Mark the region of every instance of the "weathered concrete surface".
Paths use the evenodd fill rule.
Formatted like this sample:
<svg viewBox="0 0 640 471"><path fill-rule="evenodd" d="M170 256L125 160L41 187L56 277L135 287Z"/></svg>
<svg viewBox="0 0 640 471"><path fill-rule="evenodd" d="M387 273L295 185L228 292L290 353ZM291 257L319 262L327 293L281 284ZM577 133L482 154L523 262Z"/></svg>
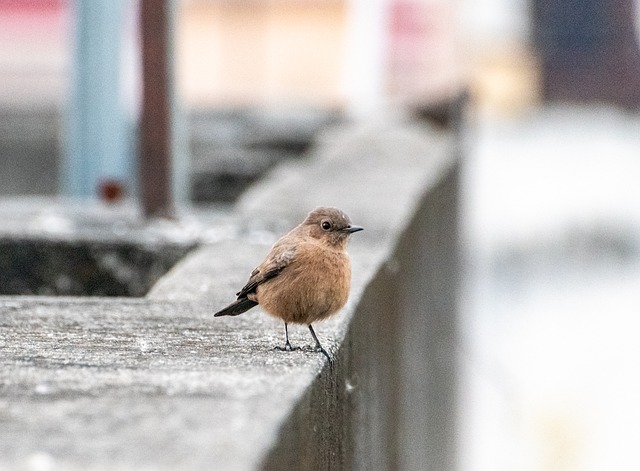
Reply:
<svg viewBox="0 0 640 471"><path fill-rule="evenodd" d="M212 218L199 225L201 246L180 262L153 288L145 300L0 297L0 468L17 469L413 469L429 462L439 469L452 467L451 443L454 372L451 351L455 311L451 301L456 269L450 261L455 214L456 160L447 137L424 128L397 124L351 129L328 135L311 160L277 168L244 196L232 218ZM321 340L337 361L332 370L321 355L305 351L281 352L272 349L283 342L283 325L256 309L236 318L213 319L212 312L230 301L277 236L296 223L311 209L321 203L340 206L367 229L352 238L353 279L351 299L341 315L315 327ZM439 320L444 324L435 333L443 335L431 350L424 348L434 337L420 337ZM292 344L312 345L306 328L293 328ZM443 278L431 274L423 293L419 278L435 259L434 270L443 270ZM420 259L415 252L430 245L439 258L427 250ZM441 187L441 197L428 198ZM437 290L447 293L437 301ZM422 323L422 312L430 312Z"/></svg>
<svg viewBox="0 0 640 471"><path fill-rule="evenodd" d="M280 329L256 313L225 323L212 323L211 312L206 305L139 301L90 301L16 299L2 301L0 392L0 468L13 469L27 465L37 457L47 456L56 469L253 469L260 456L255 451L269 447L292 401L310 382L321 363L321 357L301 353L292 355L271 350L281 340Z"/></svg>

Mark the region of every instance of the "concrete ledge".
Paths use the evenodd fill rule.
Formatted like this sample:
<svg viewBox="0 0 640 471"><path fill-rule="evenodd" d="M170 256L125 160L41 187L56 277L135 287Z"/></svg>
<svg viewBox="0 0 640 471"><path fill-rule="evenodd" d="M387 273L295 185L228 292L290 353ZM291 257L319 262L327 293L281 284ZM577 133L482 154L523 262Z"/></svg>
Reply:
<svg viewBox="0 0 640 471"><path fill-rule="evenodd" d="M160 280L144 300L0 297L0 468L19 469L404 469L447 468L453 465L455 382L455 243L457 184L457 159L449 137L426 128L399 123L338 130L326 135L311 159L278 167L243 197L232 215L199 225L201 245ZM318 335L337 361L331 369L320 354L273 351L283 338L282 324L255 309L237 318L212 319L213 311L229 301L278 236L301 219L312 207L322 204L338 205L367 230L353 237L350 249L353 263L353 291L342 315L317 326ZM293 329L292 342L310 345L306 329Z"/></svg>

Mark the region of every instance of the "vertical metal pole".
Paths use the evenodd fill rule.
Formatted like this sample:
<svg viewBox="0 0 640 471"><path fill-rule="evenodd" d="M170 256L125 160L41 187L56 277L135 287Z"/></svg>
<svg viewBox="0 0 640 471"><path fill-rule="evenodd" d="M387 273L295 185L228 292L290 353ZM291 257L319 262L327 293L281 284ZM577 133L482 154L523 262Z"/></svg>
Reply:
<svg viewBox="0 0 640 471"><path fill-rule="evenodd" d="M125 4L123 0L85 2L78 0L73 3L75 23L74 34L73 75L69 111L67 147L61 170L61 193L75 197L95 197L100 186L106 182L112 182L122 190L131 189L135 184L133 155L131 155L133 127L125 106L133 106L121 100L122 82L122 35Z"/></svg>
<svg viewBox="0 0 640 471"><path fill-rule="evenodd" d="M143 71L143 92L142 115L140 126L139 179L141 203L144 214L148 217L172 217L174 213L172 183L172 166L171 157L172 153L171 98L171 78L169 58L170 0L141 0L142 67Z"/></svg>

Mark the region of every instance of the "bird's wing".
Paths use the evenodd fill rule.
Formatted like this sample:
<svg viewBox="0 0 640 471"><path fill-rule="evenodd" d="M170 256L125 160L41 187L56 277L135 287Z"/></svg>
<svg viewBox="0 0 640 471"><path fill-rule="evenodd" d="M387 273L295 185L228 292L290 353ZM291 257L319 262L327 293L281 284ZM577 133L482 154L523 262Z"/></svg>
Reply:
<svg viewBox="0 0 640 471"><path fill-rule="evenodd" d="M283 244L275 244L266 260L256 268L252 272L246 285L236 294L238 298L246 297L249 293L254 292L259 285L276 276L294 260L296 252L295 246Z"/></svg>

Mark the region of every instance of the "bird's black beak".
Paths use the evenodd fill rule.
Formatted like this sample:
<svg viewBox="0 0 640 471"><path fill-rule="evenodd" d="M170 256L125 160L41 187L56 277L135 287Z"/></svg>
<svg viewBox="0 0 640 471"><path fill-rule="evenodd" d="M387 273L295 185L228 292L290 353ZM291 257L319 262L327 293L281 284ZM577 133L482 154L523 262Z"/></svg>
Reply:
<svg viewBox="0 0 640 471"><path fill-rule="evenodd" d="M364 228L359 226L354 225L350 225L343 229L344 232L350 233L349 234L360 231L364 230Z"/></svg>

